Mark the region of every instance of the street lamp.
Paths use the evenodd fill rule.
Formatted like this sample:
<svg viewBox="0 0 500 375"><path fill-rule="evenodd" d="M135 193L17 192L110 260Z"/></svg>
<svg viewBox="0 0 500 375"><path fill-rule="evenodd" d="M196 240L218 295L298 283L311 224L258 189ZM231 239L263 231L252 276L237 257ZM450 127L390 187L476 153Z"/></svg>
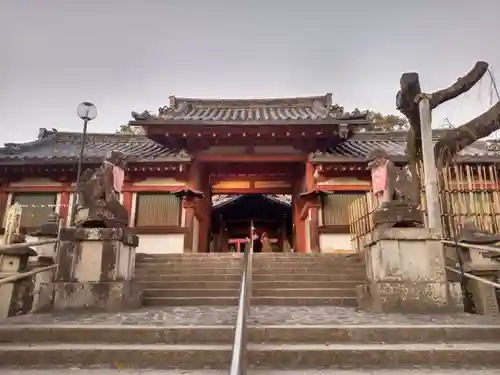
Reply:
<svg viewBox="0 0 500 375"><path fill-rule="evenodd" d="M78 105L77 110L77 114L84 122L81 142L80 151L78 162L77 172L76 187L76 193L73 200L72 214L71 215L70 225L73 226L75 222L75 217L78 204L79 200L80 176L82 172L82 168L84 155L84 150L86 141L87 129L88 122L91 121L97 117L97 108L93 103L89 102L83 102Z"/></svg>

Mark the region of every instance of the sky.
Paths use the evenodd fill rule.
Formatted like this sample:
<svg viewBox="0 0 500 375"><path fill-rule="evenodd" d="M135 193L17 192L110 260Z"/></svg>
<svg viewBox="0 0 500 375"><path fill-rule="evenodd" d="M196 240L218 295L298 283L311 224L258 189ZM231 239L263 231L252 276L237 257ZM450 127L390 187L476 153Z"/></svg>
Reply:
<svg viewBox="0 0 500 375"><path fill-rule="evenodd" d="M93 102L98 107L98 117L89 124L89 132L112 132L131 119L130 111L156 110L169 102L169 96L216 98L260 98L305 96L333 93L333 101L350 110L357 108L397 114L395 100L401 74L408 71L418 71L424 92L430 92L449 85L471 68L477 60L488 61L500 87L500 53L498 21L500 1L496 0L301 0L0 0L0 106L1 120L0 143L30 141L36 138L39 128L80 131L83 124L76 114L76 106L83 101ZM433 127L441 126L448 120L457 126L486 110L491 104L491 80L485 77L475 88L462 97L444 105L433 113Z"/></svg>

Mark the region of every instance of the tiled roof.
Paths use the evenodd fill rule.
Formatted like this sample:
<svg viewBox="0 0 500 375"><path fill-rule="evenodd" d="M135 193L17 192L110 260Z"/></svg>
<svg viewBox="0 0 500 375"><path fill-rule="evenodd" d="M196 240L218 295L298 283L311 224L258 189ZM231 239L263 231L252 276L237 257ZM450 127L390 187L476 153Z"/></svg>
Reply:
<svg viewBox="0 0 500 375"><path fill-rule="evenodd" d="M116 134L88 134L85 149L85 155L87 162L100 162L110 150L120 151L127 155L130 162L167 162L190 161L191 157L183 150L173 150L142 135ZM16 144L6 144L0 151L0 165L19 165L27 163L64 163L78 161L81 141L81 133L48 131L42 128L39 138L32 142ZM317 152L311 155L311 160L318 162L364 162L372 150L383 147L390 155L405 161L406 133L402 132L366 132L355 134L350 138L338 144L326 152ZM459 155L458 161L469 162L500 162L500 142L480 140L462 151Z"/></svg>
<svg viewBox="0 0 500 375"><path fill-rule="evenodd" d="M325 161L364 161L373 150L383 148L392 156L404 162L407 158L405 153L406 147L406 132L366 132L364 133L357 133L344 142L340 143L326 152L316 152L311 155L311 160L318 162ZM480 140L460 152L456 161L463 162L500 162L500 142L495 140ZM435 144L438 135L442 130L437 130L433 132Z"/></svg>
<svg viewBox="0 0 500 375"><path fill-rule="evenodd" d="M306 124L337 124L355 121L366 123L367 112L344 112L344 108L332 104L332 94L327 94L322 96L266 99L201 99L170 97L170 105L160 108L157 116L152 116L142 121L136 117L136 123L149 123L159 121L166 123L197 124L225 124L246 124L250 125L269 124L278 124L290 125L299 123Z"/></svg>
<svg viewBox="0 0 500 375"><path fill-rule="evenodd" d="M116 134L87 134L84 155L87 162L100 162L105 157L107 152L113 150L122 152L128 156L128 161L135 162L189 161L191 157L184 151L172 150L142 135ZM0 164L23 164L27 162L34 163L64 163L78 161L82 137L81 133L49 131L41 128L38 140L30 142L15 144L11 143L0 149Z"/></svg>

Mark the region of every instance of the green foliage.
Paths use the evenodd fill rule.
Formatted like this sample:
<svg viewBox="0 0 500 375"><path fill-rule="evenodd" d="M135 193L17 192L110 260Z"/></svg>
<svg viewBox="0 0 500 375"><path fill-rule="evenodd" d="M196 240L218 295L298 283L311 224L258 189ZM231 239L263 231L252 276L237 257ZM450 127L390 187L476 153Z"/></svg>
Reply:
<svg viewBox="0 0 500 375"><path fill-rule="evenodd" d="M133 127L127 124L122 124L124 125L120 125L119 128L116 132L116 133L131 134L138 134L140 133L140 129L137 127Z"/></svg>
<svg viewBox="0 0 500 375"><path fill-rule="evenodd" d="M379 112L372 111L368 111L368 118L373 121L376 129L385 131L404 130L409 130L409 122L405 117L401 117L393 114L385 115Z"/></svg>

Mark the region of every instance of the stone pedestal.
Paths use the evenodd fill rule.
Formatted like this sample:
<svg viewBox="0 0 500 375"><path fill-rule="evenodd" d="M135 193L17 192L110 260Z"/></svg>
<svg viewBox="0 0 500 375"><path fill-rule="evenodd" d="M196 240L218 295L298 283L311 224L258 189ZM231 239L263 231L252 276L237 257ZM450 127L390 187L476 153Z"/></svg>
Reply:
<svg viewBox="0 0 500 375"><path fill-rule="evenodd" d="M358 287L358 302L361 308L374 312L393 312L426 313L463 311L462 296L460 289L449 284L446 279L444 251L439 236L424 228L393 228L381 231L376 231L365 240L365 253L368 284Z"/></svg>
<svg viewBox="0 0 500 375"><path fill-rule="evenodd" d="M61 230L60 235L61 242L58 257L59 266L53 282L41 285L40 304L53 310L84 309L114 311L139 307L141 302L140 294L137 288L133 285L132 280L135 264L135 250L138 245L138 237L126 229L116 228L66 228Z"/></svg>

